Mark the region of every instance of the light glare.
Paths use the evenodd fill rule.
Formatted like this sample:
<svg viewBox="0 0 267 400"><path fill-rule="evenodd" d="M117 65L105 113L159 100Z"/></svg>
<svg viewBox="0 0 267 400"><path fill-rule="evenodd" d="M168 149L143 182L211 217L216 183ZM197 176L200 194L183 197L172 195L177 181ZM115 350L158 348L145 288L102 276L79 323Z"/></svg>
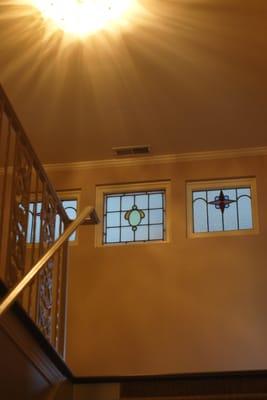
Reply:
<svg viewBox="0 0 267 400"><path fill-rule="evenodd" d="M104 28L109 24L119 21L126 13L130 12L133 6L134 0L32 0L33 5L41 11L44 17L53 21L56 25L58 27L66 32L80 36L84 36L95 32Z"/></svg>

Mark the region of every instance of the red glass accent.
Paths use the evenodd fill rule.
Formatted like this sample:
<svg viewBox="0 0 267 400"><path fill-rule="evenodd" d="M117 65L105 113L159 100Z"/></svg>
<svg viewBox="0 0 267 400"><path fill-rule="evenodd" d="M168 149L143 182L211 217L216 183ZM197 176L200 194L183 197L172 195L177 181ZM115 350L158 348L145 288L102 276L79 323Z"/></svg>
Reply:
<svg viewBox="0 0 267 400"><path fill-rule="evenodd" d="M221 190L220 193L220 195L215 197L215 200L213 201L208 202L208 204L215 205L216 208L221 210L222 214L224 213L226 207L227 208L228 208L232 202L233 203L237 201L229 199L229 196L225 196L223 192L223 190Z"/></svg>

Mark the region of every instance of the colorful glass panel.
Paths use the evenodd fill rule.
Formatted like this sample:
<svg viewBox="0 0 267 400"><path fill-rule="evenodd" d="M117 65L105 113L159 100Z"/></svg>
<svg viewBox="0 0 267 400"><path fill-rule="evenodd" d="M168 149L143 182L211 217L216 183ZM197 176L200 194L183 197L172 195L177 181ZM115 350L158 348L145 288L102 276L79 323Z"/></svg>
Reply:
<svg viewBox="0 0 267 400"><path fill-rule="evenodd" d="M165 239L165 190L158 191L105 194L104 205L104 227L103 240L104 244L113 243L145 242L148 241L161 241Z"/></svg>
<svg viewBox="0 0 267 400"><path fill-rule="evenodd" d="M194 191L192 193L193 215L193 232L195 233L231 231L236 230L253 229L253 225L251 192L251 188L228 188Z"/></svg>

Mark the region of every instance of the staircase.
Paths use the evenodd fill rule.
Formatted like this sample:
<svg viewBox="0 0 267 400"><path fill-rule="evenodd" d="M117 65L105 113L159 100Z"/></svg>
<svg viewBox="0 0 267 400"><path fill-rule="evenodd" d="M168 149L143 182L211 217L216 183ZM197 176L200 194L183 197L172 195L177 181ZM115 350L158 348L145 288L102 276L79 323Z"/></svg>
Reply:
<svg viewBox="0 0 267 400"><path fill-rule="evenodd" d="M210 373L156 376L75 377L65 363L65 320L68 258L68 237L82 224L97 224L98 218L93 207L89 205L80 213L75 221L70 221L59 199L29 141L25 132L11 104L0 85L0 353L0 398L4 400L29 399L58 400L148 400L157 398L182 400L259 399L267 399L267 371Z"/></svg>

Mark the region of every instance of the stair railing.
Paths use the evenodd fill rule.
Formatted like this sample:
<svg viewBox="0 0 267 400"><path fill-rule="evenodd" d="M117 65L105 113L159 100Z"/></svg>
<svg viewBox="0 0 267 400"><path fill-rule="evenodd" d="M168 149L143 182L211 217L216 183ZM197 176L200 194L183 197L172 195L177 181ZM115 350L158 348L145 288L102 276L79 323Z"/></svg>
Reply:
<svg viewBox="0 0 267 400"><path fill-rule="evenodd" d="M0 304L0 317L11 305L16 299L31 282L42 269L53 257L67 241L72 234L83 222L83 221L88 220L89 215L89 220L93 222L96 218L95 211L93 207L87 206L78 216L66 229L64 232L56 241L52 246L40 259L26 274L22 279L10 292Z"/></svg>
<svg viewBox="0 0 267 400"><path fill-rule="evenodd" d="M70 221L62 204L48 178L45 171L36 155L18 118L11 104L2 87L0 85L0 279L9 290L9 294L0 307L0 315L16 299L35 323L42 333L60 354L64 354L66 292L67 278L68 238L89 214L90 223L97 223L97 217L92 207L87 207L74 222Z"/></svg>

